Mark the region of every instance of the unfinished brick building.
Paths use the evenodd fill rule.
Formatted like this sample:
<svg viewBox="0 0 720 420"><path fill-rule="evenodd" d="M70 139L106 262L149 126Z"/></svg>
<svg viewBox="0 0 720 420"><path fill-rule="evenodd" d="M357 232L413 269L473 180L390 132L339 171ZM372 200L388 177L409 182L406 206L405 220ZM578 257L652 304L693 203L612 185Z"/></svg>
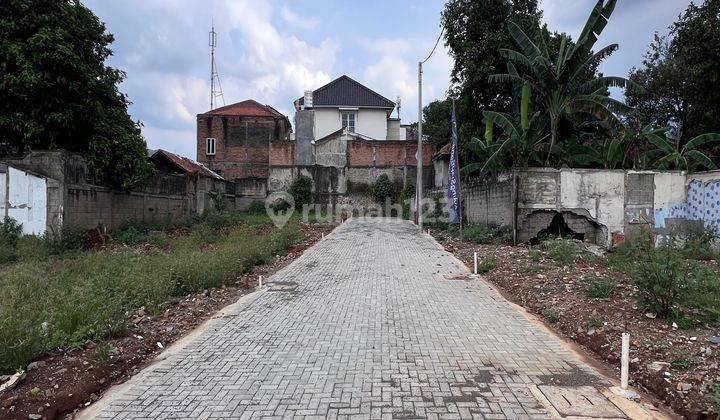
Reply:
<svg viewBox="0 0 720 420"><path fill-rule="evenodd" d="M197 115L197 161L205 165L228 180L245 179L268 179L271 149L278 148L277 143L286 143L292 130L288 118L270 106L261 104L253 100L246 100Z"/></svg>

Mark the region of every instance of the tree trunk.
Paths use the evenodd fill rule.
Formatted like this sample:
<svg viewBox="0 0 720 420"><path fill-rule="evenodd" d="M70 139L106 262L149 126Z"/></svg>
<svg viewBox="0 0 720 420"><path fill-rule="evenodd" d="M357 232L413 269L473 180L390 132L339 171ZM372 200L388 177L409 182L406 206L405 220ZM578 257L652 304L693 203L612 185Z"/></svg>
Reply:
<svg viewBox="0 0 720 420"><path fill-rule="evenodd" d="M555 117L551 117L551 141L547 156L546 162L546 166L549 166L550 159L552 152L552 147L556 144L557 138L557 131L559 120L559 118Z"/></svg>

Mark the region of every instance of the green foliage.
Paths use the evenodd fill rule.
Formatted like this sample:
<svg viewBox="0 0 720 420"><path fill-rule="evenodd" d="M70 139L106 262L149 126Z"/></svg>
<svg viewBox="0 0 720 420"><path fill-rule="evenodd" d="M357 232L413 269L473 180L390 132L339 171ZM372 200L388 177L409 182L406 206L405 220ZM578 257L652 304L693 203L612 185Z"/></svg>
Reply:
<svg viewBox="0 0 720 420"><path fill-rule="evenodd" d="M596 278L591 281L586 291L586 295L590 298L607 298L611 297L614 293L617 287L617 283L613 279L607 278Z"/></svg>
<svg viewBox="0 0 720 420"><path fill-rule="evenodd" d="M381 174L377 179L371 186L371 193L373 197L377 202L381 204L385 204L386 200L393 197L393 186L387 174Z"/></svg>
<svg viewBox="0 0 720 420"><path fill-rule="evenodd" d="M496 234L496 230L486 225L478 223L472 223L463 227L463 236L465 240L479 244L486 244L490 243Z"/></svg>
<svg viewBox="0 0 720 420"><path fill-rule="evenodd" d="M302 236L295 222L269 232L265 229L257 229L256 223L268 226L269 218L251 215L225 213L212 218L199 217L190 235L172 237L166 250L156 249L141 253L128 249L115 249L85 252L72 258L60 260L24 261L0 267L0 299L3 303L0 320L0 372L8 373L26 365L28 361L48 351L61 347L80 346L88 340L102 340L122 331L126 325L126 313L132 313L143 305L150 312L161 311L165 302L171 298L234 282L254 265L270 261L296 244ZM222 218L226 221L220 227L215 223ZM235 223L229 227L225 224L231 221ZM99 360L104 357L99 350Z"/></svg>
<svg viewBox="0 0 720 420"><path fill-rule="evenodd" d="M712 403L716 413L720 413L720 383L716 383L712 389L712 391L709 396L710 400Z"/></svg>
<svg viewBox="0 0 720 420"><path fill-rule="evenodd" d="M295 209L302 210L307 205L312 205L312 179L301 174L299 177L295 179L288 189L288 193L292 196L295 202Z"/></svg>
<svg viewBox="0 0 720 420"><path fill-rule="evenodd" d="M607 92L610 87L625 87L631 85L629 81L620 77L597 76L594 71L598 64L617 50L618 45L614 44L601 49L597 53L591 54L595 43L605 27L615 7L616 0L598 0L575 44L571 43L566 35L561 35L561 44L555 57L551 57L547 44L547 36L538 26L528 31L512 21L508 23L508 29L520 50L501 49L500 53L508 60L508 73L489 76L489 81L495 83L511 83L521 86L528 84L532 89L536 97L536 101L547 114L550 126L550 141L548 146L546 164L550 163L551 153L558 142L559 125L563 118L571 118L580 114L593 115L609 120L616 120L616 113L624 113L629 109L626 105L610 97ZM594 75L586 80L588 74Z"/></svg>
<svg viewBox="0 0 720 420"><path fill-rule="evenodd" d="M584 323L586 328L589 329L596 329L600 328L604 325L602 320L599 318L597 314L593 313L586 318Z"/></svg>
<svg viewBox="0 0 720 420"><path fill-rule="evenodd" d="M225 194L222 190L216 189L212 189L208 194L210 198L213 203L213 206L215 210L222 213L226 207L225 198Z"/></svg>
<svg viewBox="0 0 720 420"><path fill-rule="evenodd" d="M559 314L552 308L543 308L541 312L541 314L548 322L553 324L559 322L560 318Z"/></svg>
<svg viewBox="0 0 720 420"><path fill-rule="evenodd" d="M665 131L649 136L648 139L656 148L648 151L642 156L647 166L663 170L670 169L682 170L692 172L699 168L710 169L716 169L715 163L704 153L698 149L703 146L708 145L720 144L720 134L709 133L700 135L687 142L681 146L679 141L668 138Z"/></svg>
<svg viewBox="0 0 720 420"><path fill-rule="evenodd" d="M557 266L562 267L568 266L577 260L582 255L582 251L578 245L573 240L565 238L555 238L557 239L550 240L547 245L549 255L554 261Z"/></svg>
<svg viewBox="0 0 720 420"><path fill-rule="evenodd" d="M720 48L720 3L716 0L705 0L689 4L687 8L671 26L667 38L656 34L654 42L650 45L640 68L632 68L629 78L645 88L641 91L628 92L628 104L636 108L633 118L638 125L652 124L664 127L674 127L673 137L677 138L681 146L692 138L708 132L720 132L720 65L716 53Z"/></svg>
<svg viewBox="0 0 720 420"><path fill-rule="evenodd" d="M480 274L484 274L488 273L493 270L496 266L497 265L497 261L495 257L488 257L490 258L483 259L478 265L478 273Z"/></svg>
<svg viewBox="0 0 720 420"><path fill-rule="evenodd" d="M676 304L680 301L682 294L687 288L694 266L685 260L680 253L674 238L669 238L665 243L656 248L650 247L643 250L641 258L637 259L630 271L630 275L638 290L638 303L645 309L663 317L671 315Z"/></svg>
<svg viewBox="0 0 720 420"><path fill-rule="evenodd" d="M681 351L677 351L674 356L673 360L671 360L670 365L672 368L686 370L692 367L693 361L685 352Z"/></svg>
<svg viewBox="0 0 720 420"><path fill-rule="evenodd" d="M47 1L14 0L2 2L0 7L0 79L0 143L10 148L9 152L23 153L33 149L53 149L62 148L86 156L92 174L115 186L128 189L143 183L152 170L146 159L146 144L140 132L140 125L131 119L127 110L129 100L117 90L124 77L123 72L105 65L105 61L111 54L110 46L114 36L105 32L105 27L89 9L79 2L69 0Z"/></svg>
<svg viewBox="0 0 720 420"><path fill-rule="evenodd" d="M498 51L503 48L509 48L514 44L507 29L507 22L511 18L526 29L537 26L541 18L537 0L450 0L445 5L441 18L445 36L445 42L454 60L451 83L455 86L451 95L457 98L456 102L461 156L468 157L466 140L475 134L482 132L484 125L481 110L494 110L508 113L512 112L513 104L510 84L497 85L489 82L488 77L494 69L504 68L506 61ZM449 130L442 127L442 131L449 139ZM443 108L443 113L449 108Z"/></svg>
<svg viewBox="0 0 720 420"><path fill-rule="evenodd" d="M17 222L15 219L6 216L1 223L0 221L0 245L10 246L14 246L20 238L22 234L22 224Z"/></svg>
<svg viewBox="0 0 720 420"><path fill-rule="evenodd" d="M411 183L407 183L400 193L400 202L402 206L402 218L406 220L410 219L411 201L415 193L415 186Z"/></svg>
<svg viewBox="0 0 720 420"><path fill-rule="evenodd" d="M259 215L264 214L266 213L266 209L264 201L256 200L251 202L248 208L248 213L253 214Z"/></svg>

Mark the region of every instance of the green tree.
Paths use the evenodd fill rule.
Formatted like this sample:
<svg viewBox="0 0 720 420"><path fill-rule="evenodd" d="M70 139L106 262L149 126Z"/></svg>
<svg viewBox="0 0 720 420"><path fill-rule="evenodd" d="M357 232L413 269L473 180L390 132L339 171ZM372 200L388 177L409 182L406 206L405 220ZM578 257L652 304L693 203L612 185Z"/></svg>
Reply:
<svg viewBox="0 0 720 420"><path fill-rule="evenodd" d="M427 135L431 142L441 147L448 143L451 137L451 124L450 126L452 104L451 100L447 99L441 101L437 100L430 103L423 108L423 136Z"/></svg>
<svg viewBox="0 0 720 420"><path fill-rule="evenodd" d="M131 188L143 182L149 173L150 167L146 160L146 144L140 132L140 125L132 121L127 111L129 100L117 89L124 76L123 72L104 64L111 53L110 46L114 36L105 32L105 27L93 13L78 1L68 0L8 0L0 3L0 147L10 153L23 153L33 149L53 149L62 148L85 156L94 175L117 187Z"/></svg>
<svg viewBox="0 0 720 420"><path fill-rule="evenodd" d="M627 87L629 80L619 77L595 76L586 81L586 76L605 58L618 49L617 43L608 46L591 55L595 43L607 24L616 4L616 0L598 0L585 25L576 43L572 44L566 36L561 36L559 51L553 59L541 30L536 28L528 35L517 23L509 22L509 30L522 52L508 49L500 49L501 54L508 60L508 73L491 75L488 81L502 84L513 83L522 85L526 83L530 85L536 97L536 101L547 114L550 126L550 142L547 155L546 164L550 162L551 153L558 141L558 135L561 119L576 114L590 114L609 119L615 119L615 113L623 113L629 109L626 105L608 96L607 92L610 87Z"/></svg>
<svg viewBox="0 0 720 420"><path fill-rule="evenodd" d="M312 204L312 188L313 182L311 178L303 175L301 175L288 187L288 192L294 199L296 208L302 210L304 206Z"/></svg>
<svg viewBox="0 0 720 420"><path fill-rule="evenodd" d="M510 165L517 167L527 167L530 162L538 163L542 161L537 153L538 145L544 141L544 136L546 121L538 111L530 117L531 87L527 84L522 88L521 99L520 122L514 121L512 116L504 113L489 111L483 113L486 120L486 133L484 141L472 137L469 148L481 158L481 162L471 163L464 167L461 172L464 177L478 169L482 173L490 172L505 168L503 164L507 157L511 158ZM504 137L498 142L493 142L493 132L496 125L502 130Z"/></svg>
<svg viewBox="0 0 720 420"><path fill-rule="evenodd" d="M700 5L691 3L685 11L669 29L668 36L656 35L654 42L650 45L640 68L633 68L630 73L630 79L645 88L641 91L629 91L627 95L628 104L636 108L634 115L635 124L642 126L652 124L663 127L671 127L673 135L679 139L681 146L693 138L708 132L720 132L720 62L717 58L717 51L720 51L720 0L706 0Z"/></svg>
<svg viewBox="0 0 720 420"><path fill-rule="evenodd" d="M526 30L538 26L542 14L538 9L538 0L449 0L446 4L441 17L445 35L445 43L454 59L454 65L451 78L453 84L452 95L457 98L456 103L461 154L467 156L467 139L483 131L484 123L482 111L491 109L502 112L512 113L512 95L509 85L497 85L488 82L488 76L495 72L497 68L504 68L506 61L498 51L503 48L511 48L514 43L508 32L507 23L511 18Z"/></svg>
<svg viewBox="0 0 720 420"><path fill-rule="evenodd" d="M644 158L649 166L659 169L674 169L692 172L701 167L707 169L716 169L714 162L704 153L698 149L702 146L709 145L720 144L720 134L708 133L700 135L690 140L682 145L680 141L676 139L674 140L667 137L667 130L663 129L648 136L648 139L656 148L645 153Z"/></svg>

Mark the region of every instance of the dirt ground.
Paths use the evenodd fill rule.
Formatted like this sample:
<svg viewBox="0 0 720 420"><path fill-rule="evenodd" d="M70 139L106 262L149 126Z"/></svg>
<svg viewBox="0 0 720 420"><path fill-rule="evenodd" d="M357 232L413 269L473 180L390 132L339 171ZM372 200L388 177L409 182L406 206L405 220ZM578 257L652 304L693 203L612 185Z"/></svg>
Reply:
<svg viewBox="0 0 720 420"><path fill-rule="evenodd" d="M499 288L507 298L536 314L553 330L577 343L588 352L604 362L619 375L621 335L625 331L631 334L630 365L630 384L652 395L672 408L674 412L688 419L715 419L712 396L720 377L719 361L720 345L712 343L709 338L719 334L717 329L702 326L685 331L665 320L654 318L637 308L635 298L635 289L624 274L612 270L600 261L578 261L568 267L558 267L541 247L532 255L528 246L482 245L461 241L441 231L431 232L448 251L453 253L469 267L473 267L473 253L477 251L479 264L494 257L496 265L483 277ZM591 298L586 295L591 279L607 277L617 280L617 288L609 298Z"/></svg>
<svg viewBox="0 0 720 420"><path fill-rule="evenodd" d="M31 363L22 380L14 389L0 393L0 419L41 419L72 418L74 412L97 401L107 388L125 381L148 364L165 348L211 317L218 311L254 289L259 275L269 276L301 255L303 251L332 230L332 226L303 226L302 231L307 239L285 255L277 257L273 263L257 267L227 287L211 289L168 302L165 310L161 315L151 316L142 308L127 317L130 326L122 335L101 343L87 342L81 349L59 350Z"/></svg>

